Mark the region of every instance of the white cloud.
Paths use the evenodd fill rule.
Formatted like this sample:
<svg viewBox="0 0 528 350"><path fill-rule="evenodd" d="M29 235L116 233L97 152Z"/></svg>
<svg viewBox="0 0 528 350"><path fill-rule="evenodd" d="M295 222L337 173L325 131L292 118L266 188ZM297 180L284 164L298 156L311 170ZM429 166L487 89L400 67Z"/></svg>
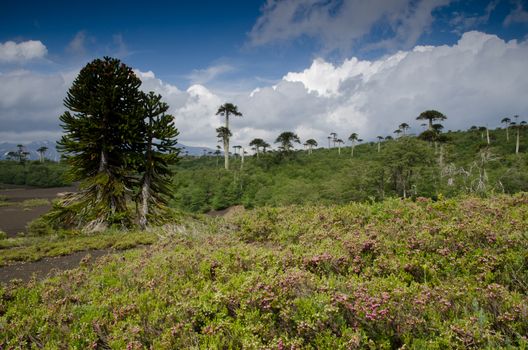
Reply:
<svg viewBox="0 0 528 350"><path fill-rule="evenodd" d="M305 71L287 73L280 81L233 95L222 91L214 91L202 84L195 84L184 90L158 79L152 71L134 71L143 81L142 89L159 93L169 105L180 133L179 141L188 145L215 147L217 143L215 128L223 123L222 118L215 115L218 106L226 102L235 103L243 114L243 118L232 118L233 144L247 145L252 138L259 137L272 144L279 132L290 130L298 133L302 140L314 137L322 146L327 144L327 135L334 131L344 141L354 131L366 140L372 140L378 135L388 136L402 121L411 125L411 132L418 132L422 129L414 118L425 109L437 109L449 117L444 123L446 130L466 129L472 125L499 126L503 117L517 114L528 121L528 101L524 95L528 88L528 77L525 73L528 54L528 41L504 41L496 36L477 32L464 33L456 45L420 46L372 61L350 58L337 65L317 58ZM38 75L24 70L0 75L0 137L38 130L59 131L57 116L63 111L62 100L75 74Z"/></svg>
<svg viewBox="0 0 528 350"><path fill-rule="evenodd" d="M255 46L296 39L306 36L318 39L326 50L342 49L346 51L352 47L356 41L368 35L375 26L381 21L386 21L392 33L389 37L371 48L379 47L404 48L412 46L423 32L433 22L432 11L449 3L452 0L421 0L417 1L403 0L373 0L369 1L355 0L342 1L334 0L269 0L262 9L262 15L257 21L249 34L249 44Z"/></svg>
<svg viewBox="0 0 528 350"><path fill-rule="evenodd" d="M40 41L31 40L18 43L12 41L8 41L4 43L0 43L0 62L15 63L23 63L30 60L42 58L46 56L47 52L47 47Z"/></svg>
<svg viewBox="0 0 528 350"><path fill-rule="evenodd" d="M83 56L85 55L86 51L85 45L86 39L86 32L84 31L79 31L72 40L71 40L66 49L69 52L76 55Z"/></svg>
<svg viewBox="0 0 528 350"><path fill-rule="evenodd" d="M234 67L230 65L226 64L221 64L213 66L204 69L194 70L186 77L194 84L203 84L211 81L217 77L223 74L233 71Z"/></svg>

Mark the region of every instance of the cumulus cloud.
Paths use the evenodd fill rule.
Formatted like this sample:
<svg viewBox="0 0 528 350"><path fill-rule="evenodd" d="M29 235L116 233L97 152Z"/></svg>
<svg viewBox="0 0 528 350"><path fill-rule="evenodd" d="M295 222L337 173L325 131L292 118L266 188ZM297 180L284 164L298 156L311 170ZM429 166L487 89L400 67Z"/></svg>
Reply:
<svg viewBox="0 0 528 350"><path fill-rule="evenodd" d="M63 112L62 101L74 77L73 73L44 75L24 70L18 70L0 75L0 131L0 143L18 139L26 140L32 137L42 136L57 135L59 130L58 116ZM44 140L39 137L33 140Z"/></svg>
<svg viewBox="0 0 528 350"><path fill-rule="evenodd" d="M421 126L414 118L425 109L437 109L449 117L444 123L446 130L466 129L472 125L500 126L500 119L517 114L527 121L528 101L524 95L528 88L528 77L525 73L528 54L528 41L504 41L496 36L478 32L467 32L453 46L419 46L375 60L362 60L351 58L337 64L316 58L307 69L297 72L290 72L273 85L265 84L257 89L234 95L210 89L201 84L195 84L184 90L161 80L151 71L135 73L143 80L142 89L159 93L170 106L170 111L180 132L179 141L188 145L216 147L217 142L215 128L223 123L222 117L215 115L218 106L226 102L236 103L244 116L240 118L232 118L233 144L247 145L251 139L259 136L271 144L280 132L288 130L296 132L303 140L314 138L322 145L326 145L329 132L336 132L340 138L345 139L354 131L366 140L374 140L377 135L388 136L402 121L411 125L411 132L420 132ZM0 75L0 137L38 130L59 131L57 116L62 112L61 101L75 74L37 75L26 70Z"/></svg>
<svg viewBox="0 0 528 350"><path fill-rule="evenodd" d="M422 110L437 109L449 116L445 123L446 129L466 129L472 125L499 126L501 117L517 114L524 116L528 110L528 102L522 95L528 88L528 77L524 73L528 51L528 43L514 41L505 42L496 36L477 32L467 32L452 46L420 46L372 61L351 58L338 65L317 58L305 71L288 73L275 86L264 86L247 93L237 95L231 99L243 113L245 117L232 121L234 143L247 144L253 137L261 137L271 143L282 130L296 131L302 139L316 138L321 146L326 144L326 136L331 132L337 132L340 138L346 139L353 131L359 133L361 138L372 141L377 135L389 135L404 121L412 126L411 132L419 133L421 129L415 118ZM194 131L193 139L199 140L207 125L211 127L215 119L210 117L219 102L224 101L220 97L207 107L203 106L202 118L196 115L198 108L192 108L192 112L180 116L184 120L207 120ZM203 144L213 145L215 141L201 138Z"/></svg>
<svg viewBox="0 0 528 350"><path fill-rule="evenodd" d="M23 63L27 61L42 58L46 56L47 52L47 47L40 41L31 40L18 43L12 41L8 41L4 43L0 43L0 62L13 63Z"/></svg>
<svg viewBox="0 0 528 350"><path fill-rule="evenodd" d="M262 15L257 21L249 34L249 44L255 46L296 39L306 36L318 39L325 49L329 50L340 49L348 50L358 41L370 33L372 29L382 21L387 24L390 30L385 39L378 43L372 48L383 47L407 47L412 46L423 32L433 22L432 11L449 3L451 0L421 0L417 1L403 0L373 0L369 1L355 0L344 1L332 0L270 0L262 7Z"/></svg>

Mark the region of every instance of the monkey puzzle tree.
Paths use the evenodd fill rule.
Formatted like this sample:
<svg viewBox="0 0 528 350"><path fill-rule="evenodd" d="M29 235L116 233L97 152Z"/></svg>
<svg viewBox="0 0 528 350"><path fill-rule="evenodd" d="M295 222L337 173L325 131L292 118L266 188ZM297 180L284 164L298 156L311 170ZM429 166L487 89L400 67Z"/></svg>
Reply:
<svg viewBox="0 0 528 350"><path fill-rule="evenodd" d="M299 138L295 133L287 131L288 132L282 132L277 138L275 142L276 143L280 143L282 148L283 148L284 152L289 152L293 146L292 142L300 143L300 139Z"/></svg>
<svg viewBox="0 0 528 350"><path fill-rule="evenodd" d="M355 144L358 140L358 135L357 133L353 133L349 136L348 140L351 141L351 157L353 157L354 153Z"/></svg>
<svg viewBox="0 0 528 350"><path fill-rule="evenodd" d="M377 147L378 153L380 152L381 148L381 141L385 138L382 136L377 136L378 141L377 143Z"/></svg>
<svg viewBox="0 0 528 350"><path fill-rule="evenodd" d="M242 113L239 112L237 106L231 103L225 103L218 108L216 115L220 115L225 117L225 127L230 133L223 133L227 136L224 140L225 169L228 170L229 168L229 137L232 136L229 130L229 116L232 115L242 117Z"/></svg>
<svg viewBox="0 0 528 350"><path fill-rule="evenodd" d="M155 200L162 204L167 191L167 179L170 174L168 166L175 157L174 150L176 131L172 123L172 117L164 114L168 107L159 101L160 97L153 95L146 95L139 90L141 82L131 69L117 59L106 57L89 62L80 72L70 88L64 101L65 107L69 110L59 117L65 132L58 144L58 148L70 165L69 176L71 180L80 182L80 187L78 192L65 197L48 218L63 225L75 225L89 231L101 230L112 224L127 228L132 222L132 215L127 205L127 199L136 198L136 205L139 198L149 205ZM139 190L142 194L136 195Z"/></svg>
<svg viewBox="0 0 528 350"><path fill-rule="evenodd" d="M406 123L402 123L399 126L399 128L402 132L404 137L406 135L406 131L411 127Z"/></svg>
<svg viewBox="0 0 528 350"><path fill-rule="evenodd" d="M44 156L46 152L48 149L48 147L44 146L43 146L39 148L38 147L37 151L39 154L39 161L42 163L44 160Z"/></svg>
<svg viewBox="0 0 528 350"><path fill-rule="evenodd" d="M506 117L501 120L501 123L506 125L506 137L508 143L509 141L509 128L511 121L511 119L507 117Z"/></svg>
<svg viewBox="0 0 528 350"><path fill-rule="evenodd" d="M143 121L140 113L141 107L140 79L133 73L132 69L116 59L106 57L102 59L97 59L88 64L82 69L70 88L64 101L64 105L68 110L59 117L65 132L58 144L58 148L65 156L71 166L69 174L72 181L81 181L80 191L70 202L76 204L70 213L70 219L80 224L88 220L90 230L102 229L111 223L118 223L127 226L130 218L127 214L126 197L132 194L133 181L129 171L130 167L137 165L137 157L134 153L135 146L140 142Z"/></svg>
<svg viewBox="0 0 528 350"><path fill-rule="evenodd" d="M144 125L142 129L144 134L139 155L141 155L139 171L142 175L139 182L140 190L137 199L139 203L138 210L138 219L140 227L144 229L149 222L155 222L164 216L168 208L168 203L172 195L170 187L172 176L170 165L177 163L179 151L176 139L179 133L174 124L174 117L167 113L169 106L161 100L161 96L152 92L143 95L143 111Z"/></svg>
<svg viewBox="0 0 528 350"><path fill-rule="evenodd" d="M429 130L433 130L433 121L441 121L447 119L447 117L443 114L442 113L435 110L428 110L423 112L415 119L420 120L428 120Z"/></svg>
<svg viewBox="0 0 528 350"><path fill-rule="evenodd" d="M260 148L263 148L264 143L265 143L262 139L258 138L254 138L249 144L249 145L254 147L256 151L257 158L259 158Z"/></svg>
<svg viewBox="0 0 528 350"><path fill-rule="evenodd" d="M307 145L309 150L309 154L312 154L313 150L313 147L317 147L318 144L316 140L312 139L308 139L306 142L306 146Z"/></svg>

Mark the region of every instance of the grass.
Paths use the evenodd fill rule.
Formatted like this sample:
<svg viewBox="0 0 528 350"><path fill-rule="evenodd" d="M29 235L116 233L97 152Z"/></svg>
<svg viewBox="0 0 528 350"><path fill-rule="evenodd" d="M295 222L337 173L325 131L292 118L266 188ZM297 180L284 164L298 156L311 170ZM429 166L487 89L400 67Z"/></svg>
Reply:
<svg viewBox="0 0 528 350"><path fill-rule="evenodd" d="M35 198L33 199L28 199L18 203L18 205L24 208L31 208L41 206L49 205L52 203L47 199L43 199Z"/></svg>
<svg viewBox="0 0 528 350"><path fill-rule="evenodd" d="M387 349L528 348L528 194L483 199L470 197L433 201L421 198L414 201L388 200L381 203L326 206L292 206L280 208L260 208L229 219L214 219L157 229L156 233L165 237L144 251L129 251L120 256L106 256L93 264L83 264L80 268L41 282L32 281L27 285L16 284L0 288L0 348L50 348L171 349L180 348L203 349Z"/></svg>
<svg viewBox="0 0 528 350"><path fill-rule="evenodd" d="M52 257L69 254L80 251L109 248L112 248L120 250L127 249L140 245L150 245L157 241L158 237L155 233L143 232L131 232L126 234L116 231L110 231L103 233L86 235L78 234L71 235L57 234L35 237L23 237L9 238L0 240L0 266L19 261L36 261L46 257Z"/></svg>

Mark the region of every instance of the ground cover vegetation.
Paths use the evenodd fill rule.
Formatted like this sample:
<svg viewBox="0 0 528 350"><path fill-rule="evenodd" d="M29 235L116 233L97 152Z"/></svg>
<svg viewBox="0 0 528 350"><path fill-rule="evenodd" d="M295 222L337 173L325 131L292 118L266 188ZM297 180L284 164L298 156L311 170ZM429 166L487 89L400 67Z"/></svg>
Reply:
<svg viewBox="0 0 528 350"><path fill-rule="evenodd" d="M319 206L309 205L278 208L265 207L228 219L201 219L156 229L162 239L146 250L101 258L94 264L82 264L80 268L41 282L34 281L26 285L13 284L0 288L0 345L4 348L28 347L61 348L168 349L181 348L221 349L230 348L263 349L379 349L526 348L528 329L528 254L528 198L526 194L492 196L488 198L473 197L433 200L420 197L415 200L388 199L380 203Z"/></svg>

